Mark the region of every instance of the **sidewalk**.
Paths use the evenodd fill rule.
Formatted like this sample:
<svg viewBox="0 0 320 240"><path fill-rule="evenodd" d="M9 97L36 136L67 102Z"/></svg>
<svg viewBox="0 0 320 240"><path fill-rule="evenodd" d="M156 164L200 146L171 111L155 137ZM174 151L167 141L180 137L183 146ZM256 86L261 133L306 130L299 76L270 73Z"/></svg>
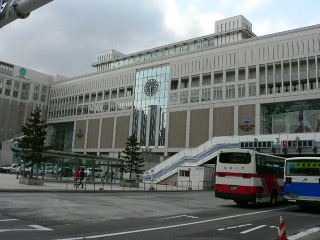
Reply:
<svg viewBox="0 0 320 240"><path fill-rule="evenodd" d="M6 173L0 173L0 192L20 192L24 191L31 192L39 191L44 192L65 192L69 191L76 192L74 191L89 192L117 191L149 191L150 184L140 183L139 188L122 187L117 183L103 183L98 178L97 182L87 182L84 186L84 188L78 187L79 188L74 187L74 182L73 178L71 178L60 181L49 179L45 179L44 185L33 185L19 184L19 180L16 178L16 174L11 175ZM164 185L154 184L155 191L186 191L185 187L180 187L168 185Z"/></svg>

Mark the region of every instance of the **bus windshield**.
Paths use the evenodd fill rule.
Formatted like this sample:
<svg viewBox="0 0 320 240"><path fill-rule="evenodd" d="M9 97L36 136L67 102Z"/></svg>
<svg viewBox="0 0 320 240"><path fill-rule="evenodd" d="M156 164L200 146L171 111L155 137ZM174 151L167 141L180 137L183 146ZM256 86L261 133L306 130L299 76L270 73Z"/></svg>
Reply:
<svg viewBox="0 0 320 240"><path fill-rule="evenodd" d="M311 159L309 160L292 160L287 162L286 171L286 175L289 176L320 176L320 163L319 161L315 161Z"/></svg>
<svg viewBox="0 0 320 240"><path fill-rule="evenodd" d="M235 164L249 164L251 161L251 156L249 153L235 152L229 152L225 153L220 153L219 159L220 163Z"/></svg>

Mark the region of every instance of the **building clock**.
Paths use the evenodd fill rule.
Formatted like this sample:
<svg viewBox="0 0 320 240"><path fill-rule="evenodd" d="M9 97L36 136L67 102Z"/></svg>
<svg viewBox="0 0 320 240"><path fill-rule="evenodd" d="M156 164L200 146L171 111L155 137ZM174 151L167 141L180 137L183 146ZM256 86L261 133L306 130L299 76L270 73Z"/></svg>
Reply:
<svg viewBox="0 0 320 240"><path fill-rule="evenodd" d="M149 79L146 83L144 87L144 92L147 96L151 97L151 96L155 95L155 94L157 91L159 87L159 85L156 79Z"/></svg>

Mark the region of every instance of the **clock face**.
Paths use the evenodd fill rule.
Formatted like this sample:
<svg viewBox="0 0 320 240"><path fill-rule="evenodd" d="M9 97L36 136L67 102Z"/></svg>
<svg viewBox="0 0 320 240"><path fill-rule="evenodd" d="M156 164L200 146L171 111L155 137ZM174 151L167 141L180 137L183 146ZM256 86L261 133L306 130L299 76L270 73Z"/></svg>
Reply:
<svg viewBox="0 0 320 240"><path fill-rule="evenodd" d="M147 96L151 97L151 96L155 95L155 94L157 91L159 87L159 86L158 82L154 79L149 79L146 83L144 87L144 92Z"/></svg>

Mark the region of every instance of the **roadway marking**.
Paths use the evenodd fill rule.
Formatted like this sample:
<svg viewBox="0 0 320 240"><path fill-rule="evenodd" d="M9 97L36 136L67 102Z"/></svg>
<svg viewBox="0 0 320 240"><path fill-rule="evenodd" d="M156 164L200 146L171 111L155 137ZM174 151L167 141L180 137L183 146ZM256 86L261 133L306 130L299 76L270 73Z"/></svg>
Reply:
<svg viewBox="0 0 320 240"><path fill-rule="evenodd" d="M218 231L222 231L230 229L238 228L253 225L251 224L245 224L243 225L233 226L225 228L217 229Z"/></svg>
<svg viewBox="0 0 320 240"><path fill-rule="evenodd" d="M320 229L320 227L315 227L317 228L313 228L303 232L301 232L295 235L288 237L288 240L295 240L306 236L319 231Z"/></svg>
<svg viewBox="0 0 320 240"><path fill-rule="evenodd" d="M0 222L9 221L14 221L19 219L3 219L1 220L0 221Z"/></svg>
<svg viewBox="0 0 320 240"><path fill-rule="evenodd" d="M268 225L260 225L260 226L246 230L247 231L240 232L241 234L245 234L251 232L252 231L256 231L254 230L260 229L267 226Z"/></svg>
<svg viewBox="0 0 320 240"><path fill-rule="evenodd" d="M3 232L18 231L52 231L53 229L46 228L39 225L30 225L28 226L33 228L31 229L0 229L0 233Z"/></svg>
<svg viewBox="0 0 320 240"><path fill-rule="evenodd" d="M186 215L181 215L177 216L171 217L159 219L156 221L166 220L178 218L184 217L191 218L195 219L198 218L198 217Z"/></svg>
<svg viewBox="0 0 320 240"><path fill-rule="evenodd" d="M98 235L83 237L70 238L60 239L55 239L58 240L76 240L93 239L107 237L124 235L129 234L145 232L152 231L167 229L180 227L205 223L211 222L228 219L239 217L254 215L258 214L262 214L264 213L277 211L287 209L293 207L283 207L285 208L281 208L263 211L248 213L223 217L205 220L195 222L166 226L153 228L134 230L130 231L113 233L107 234Z"/></svg>

